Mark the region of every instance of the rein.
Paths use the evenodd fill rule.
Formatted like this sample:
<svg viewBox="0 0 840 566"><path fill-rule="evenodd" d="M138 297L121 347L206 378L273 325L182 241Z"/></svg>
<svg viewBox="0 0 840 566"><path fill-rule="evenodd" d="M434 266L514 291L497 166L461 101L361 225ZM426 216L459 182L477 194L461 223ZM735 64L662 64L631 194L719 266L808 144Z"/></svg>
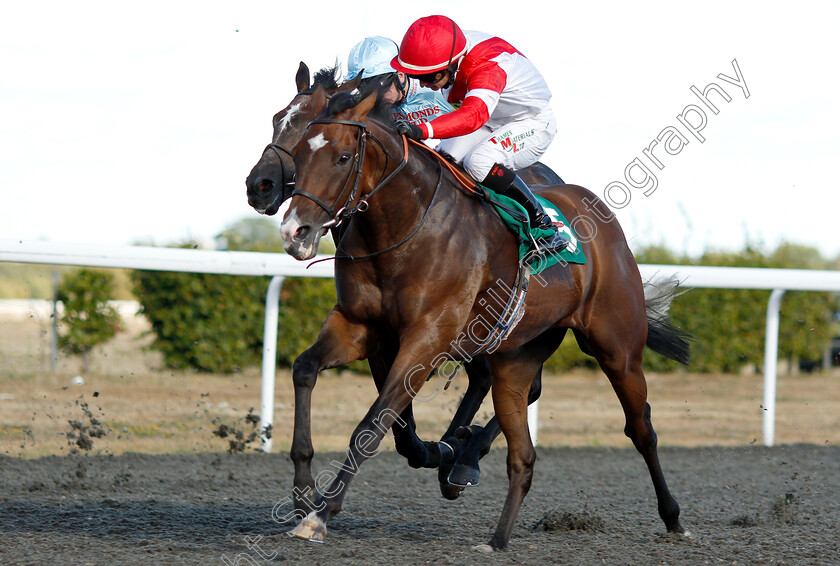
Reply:
<svg viewBox="0 0 840 566"><path fill-rule="evenodd" d="M473 196L482 197L483 199L484 194L480 189L478 184L462 169L454 165L435 150L423 143L412 139L411 142L415 146L424 150L432 156L439 164L447 168L453 176L457 182L457 186Z"/></svg>
<svg viewBox="0 0 840 566"><path fill-rule="evenodd" d="M498 200L491 197L486 188L478 183L462 169L458 167L446 159L435 150L424 144L414 140L410 140L413 144L423 149L433 156L437 161L448 169L457 182L456 186L468 195L468 196L481 199L495 206L504 210L514 218L524 222L526 218L520 211L511 208Z"/></svg>
<svg viewBox="0 0 840 566"><path fill-rule="evenodd" d="M422 218L412 232L399 242L384 249L361 256L353 256L345 252L346 255L336 256L337 259L341 259L360 260L378 256L391 251L403 245L416 235L416 234L425 223L430 212L435 202L442 183L443 169L438 165L438 180L431 199L425 210ZM340 240L336 250L340 249L341 242Z"/></svg>

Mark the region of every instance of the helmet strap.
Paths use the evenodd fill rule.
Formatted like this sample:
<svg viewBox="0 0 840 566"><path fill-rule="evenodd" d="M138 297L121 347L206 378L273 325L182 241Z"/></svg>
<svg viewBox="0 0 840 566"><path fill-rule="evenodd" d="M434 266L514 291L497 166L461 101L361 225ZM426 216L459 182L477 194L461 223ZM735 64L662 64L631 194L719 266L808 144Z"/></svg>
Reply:
<svg viewBox="0 0 840 566"><path fill-rule="evenodd" d="M454 84L455 80L455 76L458 69L458 63L452 63L445 69L449 72L449 77L447 81L442 88L444 90L450 88Z"/></svg>
<svg viewBox="0 0 840 566"><path fill-rule="evenodd" d="M404 74L404 80L402 81L399 80L399 74L395 72L394 79L394 83L401 95L400 102L404 101L407 97L409 81L410 80L408 76Z"/></svg>

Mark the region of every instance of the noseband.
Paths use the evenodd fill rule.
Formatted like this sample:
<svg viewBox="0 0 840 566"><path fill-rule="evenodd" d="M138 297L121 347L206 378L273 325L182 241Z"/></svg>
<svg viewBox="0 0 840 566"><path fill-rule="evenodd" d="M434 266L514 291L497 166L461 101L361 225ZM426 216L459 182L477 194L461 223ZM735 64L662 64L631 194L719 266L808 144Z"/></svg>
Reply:
<svg viewBox="0 0 840 566"><path fill-rule="evenodd" d="M280 166L280 170L283 187L281 194L282 197L286 187L292 188L295 184L294 175L290 175L292 180L286 182L285 168L282 157L281 152L285 153L291 160L293 158L290 150L277 143L271 142L263 151L264 155L268 150L272 150L276 156ZM285 198L281 199L285 201Z"/></svg>

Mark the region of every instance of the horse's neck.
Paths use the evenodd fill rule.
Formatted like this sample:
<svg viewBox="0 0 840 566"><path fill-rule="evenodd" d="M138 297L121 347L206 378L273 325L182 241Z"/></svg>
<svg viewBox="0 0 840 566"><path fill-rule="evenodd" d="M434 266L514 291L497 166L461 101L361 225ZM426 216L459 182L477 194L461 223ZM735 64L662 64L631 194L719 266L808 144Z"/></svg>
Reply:
<svg viewBox="0 0 840 566"><path fill-rule="evenodd" d="M452 174L432 157L420 150L411 147L408 163L391 181L371 198L369 210L359 217L352 237L347 237L348 245L363 246L366 254L374 253L407 239L404 243L387 255L409 255L419 262L430 253L484 255L486 263L492 263L503 245L509 241L515 253L512 237L496 213L476 197L466 192ZM363 251L357 247L352 252Z"/></svg>

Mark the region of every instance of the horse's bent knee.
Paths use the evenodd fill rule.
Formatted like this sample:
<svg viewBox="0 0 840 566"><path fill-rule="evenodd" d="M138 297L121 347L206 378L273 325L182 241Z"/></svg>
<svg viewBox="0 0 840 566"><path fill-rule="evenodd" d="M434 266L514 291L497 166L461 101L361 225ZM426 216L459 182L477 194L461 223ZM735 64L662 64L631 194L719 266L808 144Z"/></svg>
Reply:
<svg viewBox="0 0 840 566"><path fill-rule="evenodd" d="M293 382L296 387L306 387L310 388L314 387L319 367L318 360L307 351L302 354L293 362L292 375Z"/></svg>

